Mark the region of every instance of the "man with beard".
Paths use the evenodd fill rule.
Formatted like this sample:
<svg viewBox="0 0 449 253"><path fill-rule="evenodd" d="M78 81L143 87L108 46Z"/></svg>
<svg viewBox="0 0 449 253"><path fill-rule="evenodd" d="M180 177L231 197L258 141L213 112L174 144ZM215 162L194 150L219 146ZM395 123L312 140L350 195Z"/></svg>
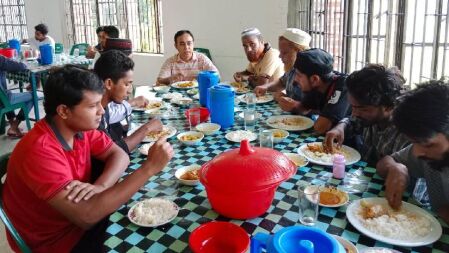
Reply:
<svg viewBox="0 0 449 253"><path fill-rule="evenodd" d="M271 81L278 80L284 73L284 67L279 55L279 51L271 47L269 43L264 42L261 32L256 28L250 28L243 31L241 35L242 44L249 63L245 71L234 73L234 78L236 82L248 81L249 85L253 87L265 84Z"/></svg>
<svg viewBox="0 0 449 253"><path fill-rule="evenodd" d="M347 100L347 91L345 81L346 75L333 71L333 59L331 55L323 50L315 48L298 53L295 63L296 75L295 80L300 86L303 93L302 101L296 107L295 113L306 114L320 114L315 122L314 129L318 134L324 134L342 119L347 116L349 109L349 104Z"/></svg>
<svg viewBox="0 0 449 253"><path fill-rule="evenodd" d="M377 173L385 178L385 184L386 198L391 207L397 209L401 206L402 195L411 179L421 177L425 178L432 208L445 222L449 223L449 84L442 81L431 81L421 85L416 89L403 96L393 113L393 122L400 133L404 134L411 140L412 144L402 150L380 160L377 165Z"/></svg>
<svg viewBox="0 0 449 253"><path fill-rule="evenodd" d="M348 98L352 108L352 117L341 120L339 124L326 133L326 137L323 143L325 150L332 152L336 141L337 147L341 146L343 142L348 140L359 150L362 155L362 159L370 164L374 164L386 155L389 155L404 148L410 143L405 136L399 133L392 122L391 118L396 99L401 93L405 80L396 68L392 68L388 69L380 65L369 65L360 70L353 72L346 80L346 84L348 91Z"/></svg>

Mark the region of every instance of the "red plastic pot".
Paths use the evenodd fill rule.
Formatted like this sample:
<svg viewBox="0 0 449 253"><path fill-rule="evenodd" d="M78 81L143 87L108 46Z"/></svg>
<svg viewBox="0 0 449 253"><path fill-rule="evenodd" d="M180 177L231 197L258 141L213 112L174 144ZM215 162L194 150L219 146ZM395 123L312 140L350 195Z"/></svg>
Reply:
<svg viewBox="0 0 449 253"><path fill-rule="evenodd" d="M208 109L204 107L200 107L199 110L200 108L200 123L205 122L209 119L210 113ZM189 112L194 108L190 108L192 109L189 109L185 111L185 115L188 120L189 116Z"/></svg>
<svg viewBox="0 0 449 253"><path fill-rule="evenodd" d="M194 230L189 237L189 243L190 247L194 253L227 253L231 252L236 253L243 253L247 251L250 241L249 237L245 230L235 224L228 222L217 222L213 222L205 223Z"/></svg>
<svg viewBox="0 0 449 253"><path fill-rule="evenodd" d="M288 179L296 173L296 166L285 155L278 151L268 148L251 147L247 140L242 140L240 148L222 153L210 161L204 164L200 172L200 181L205 187L207 195L213 209L218 213L224 216L235 219L247 219L257 217L263 214L270 206L274 197L275 192L280 183Z"/></svg>
<svg viewBox="0 0 449 253"><path fill-rule="evenodd" d="M15 49L9 48L3 48L5 49L0 49L0 55L2 55L6 57L7 58L13 58L15 53Z"/></svg>

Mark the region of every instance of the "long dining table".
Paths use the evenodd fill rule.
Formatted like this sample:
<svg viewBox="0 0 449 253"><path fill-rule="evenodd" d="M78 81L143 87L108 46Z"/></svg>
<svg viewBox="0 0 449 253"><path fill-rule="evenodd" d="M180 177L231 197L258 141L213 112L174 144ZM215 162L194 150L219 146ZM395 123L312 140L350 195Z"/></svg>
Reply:
<svg viewBox="0 0 449 253"><path fill-rule="evenodd" d="M243 123L236 114L235 121L233 126L214 135L205 136L200 145L192 146L183 146L174 136L168 140L174 146L175 154L173 158L163 171L152 177L148 181L128 202L110 215L104 245L104 252L191 252L188 243L191 232L200 225L212 221L229 221L241 227L251 236L259 232L268 233L274 233L285 227L292 226L302 226L299 222L297 185L304 181L317 183L331 168L309 163L307 166L298 168L297 173L278 187L272 204L265 214L253 219L241 220L234 220L221 216L212 209L203 185L187 186L180 184L175 176L175 171L181 167L195 164L202 165L224 151L240 147L238 143L230 142L225 138L225 134L231 131L244 129ZM412 248L393 246L373 239L364 235L349 223L346 214L347 205L336 208L320 207L318 218L315 227L334 235L338 235L350 241L360 250L369 247L387 247L403 252L449 252L449 228L442 220L438 219L443 228L443 236L433 244ZM163 197L174 201L181 209L177 218L167 224L154 228L140 227L130 222L127 215L128 211L137 201L152 197ZM350 201L362 198L384 196L384 181L376 172L375 168L369 167L363 160L346 167L346 172L356 174L368 184L364 192L350 194ZM297 132L291 132L287 139L280 143L274 145L274 149L284 153L295 152L301 144L324 140L322 136L315 136L311 130ZM269 127L266 123L268 117L273 115L286 114L281 112L275 102L270 102L263 104L258 104L256 110L262 114L256 125L256 132ZM175 127L178 132L189 131L189 125L184 115L185 108L174 106L175 115L168 119L162 119L163 123ZM124 174L123 178L137 169L146 158L136 150L131 154L129 167ZM133 112L133 122L138 123L147 121L149 116L141 112ZM343 184L342 180L331 178L325 182L335 186ZM404 201L414 202L407 192L404 196ZM258 140L251 142L252 145L258 145ZM242 108L243 104L235 106ZM228 184L232 188L232 181Z"/></svg>

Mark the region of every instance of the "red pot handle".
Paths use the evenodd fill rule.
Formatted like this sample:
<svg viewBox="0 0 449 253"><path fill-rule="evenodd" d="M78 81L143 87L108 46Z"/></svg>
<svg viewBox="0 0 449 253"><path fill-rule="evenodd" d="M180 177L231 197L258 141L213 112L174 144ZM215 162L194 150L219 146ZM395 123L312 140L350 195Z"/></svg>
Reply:
<svg viewBox="0 0 449 253"><path fill-rule="evenodd" d="M255 151L252 147L247 139L245 139L241 141L241 144L239 154L242 155L249 155L255 152Z"/></svg>

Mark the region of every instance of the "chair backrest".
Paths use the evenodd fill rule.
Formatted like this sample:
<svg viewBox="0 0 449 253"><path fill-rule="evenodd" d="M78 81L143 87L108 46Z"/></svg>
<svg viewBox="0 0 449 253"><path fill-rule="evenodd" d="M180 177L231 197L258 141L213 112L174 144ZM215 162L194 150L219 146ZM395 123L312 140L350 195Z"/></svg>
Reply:
<svg viewBox="0 0 449 253"><path fill-rule="evenodd" d="M212 59L209 49L203 48L194 48L194 51L199 52L205 54L212 62Z"/></svg>
<svg viewBox="0 0 449 253"><path fill-rule="evenodd" d="M3 204L1 202L0 207L0 218L19 248L22 253L31 253L31 249L27 246L25 242L20 236L7 216L3 208ZM0 156L0 196L2 196L3 184L2 178L6 175L8 161L10 156L10 153Z"/></svg>
<svg viewBox="0 0 449 253"><path fill-rule="evenodd" d="M80 56L82 55L86 55L88 47L89 47L89 44L85 43L80 43L78 44L74 44L71 49L70 54L70 55L74 55L75 49L78 49L79 50L79 54Z"/></svg>
<svg viewBox="0 0 449 253"><path fill-rule="evenodd" d="M63 53L64 47L62 43L55 43L55 54L59 54Z"/></svg>
<svg viewBox="0 0 449 253"><path fill-rule="evenodd" d="M0 108L5 107L3 108L10 107L10 103L8 97L3 89L0 86Z"/></svg>
<svg viewBox="0 0 449 253"><path fill-rule="evenodd" d="M7 42L3 42L1 43L0 44L0 48L4 49L9 47L9 44Z"/></svg>

